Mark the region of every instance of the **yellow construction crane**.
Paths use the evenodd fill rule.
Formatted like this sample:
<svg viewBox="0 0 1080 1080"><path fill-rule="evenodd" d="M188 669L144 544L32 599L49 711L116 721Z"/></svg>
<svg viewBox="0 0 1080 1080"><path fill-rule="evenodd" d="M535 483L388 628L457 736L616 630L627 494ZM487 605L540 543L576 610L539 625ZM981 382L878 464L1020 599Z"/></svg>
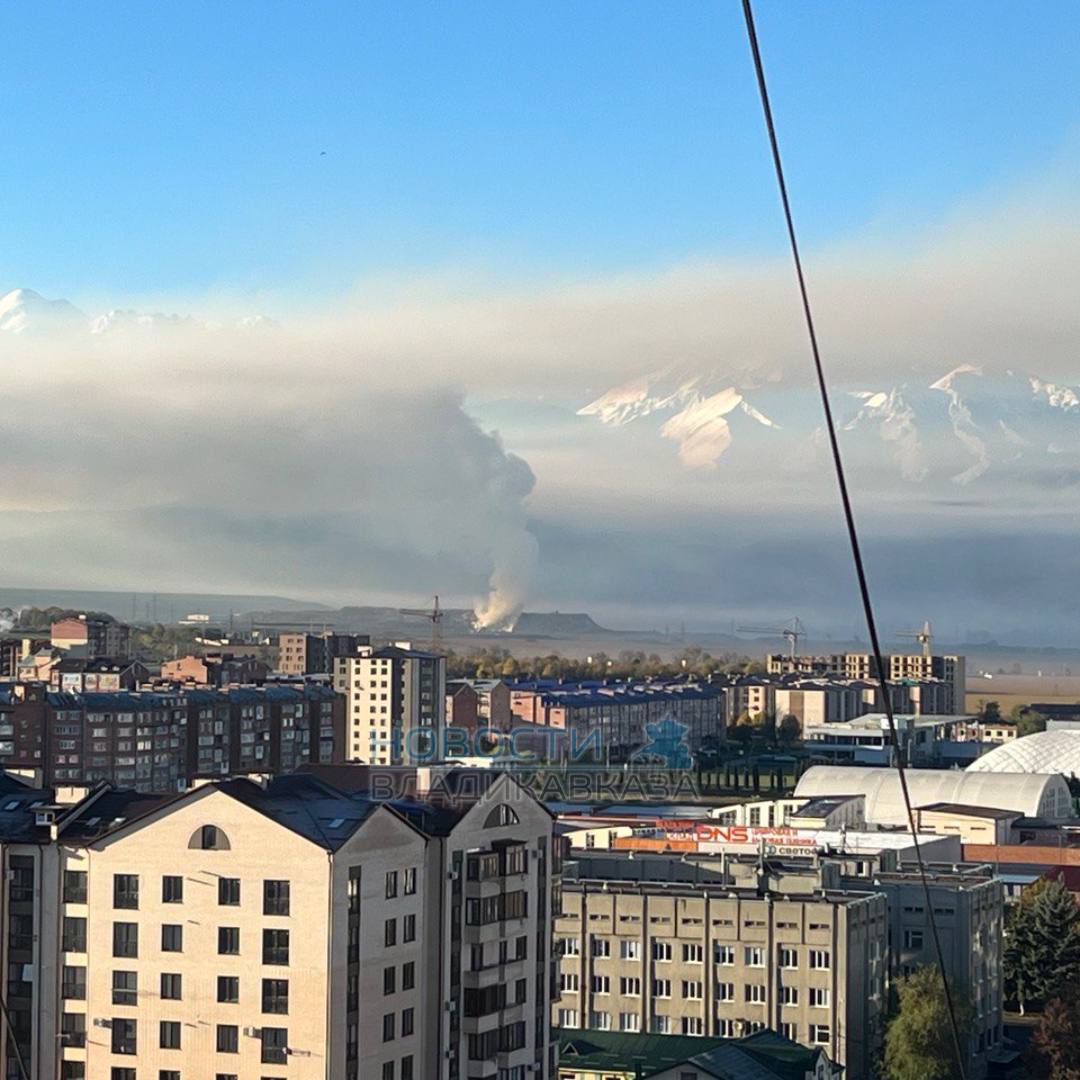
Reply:
<svg viewBox="0 0 1080 1080"><path fill-rule="evenodd" d="M435 594L433 607L429 610L421 609L399 609L399 615L410 617L420 617L426 619L432 623L431 642L431 652L438 654L442 652L442 624L444 613L440 606L439 596Z"/></svg>

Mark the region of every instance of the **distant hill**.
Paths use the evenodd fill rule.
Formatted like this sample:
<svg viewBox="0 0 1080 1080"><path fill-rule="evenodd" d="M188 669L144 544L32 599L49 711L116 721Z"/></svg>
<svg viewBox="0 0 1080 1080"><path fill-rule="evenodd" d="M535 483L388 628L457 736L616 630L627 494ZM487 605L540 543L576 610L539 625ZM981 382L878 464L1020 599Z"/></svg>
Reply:
<svg viewBox="0 0 1080 1080"><path fill-rule="evenodd" d="M600 626L587 613L564 613L556 611L550 613L524 612L516 619L511 632L515 635L563 637L572 637L611 632Z"/></svg>
<svg viewBox="0 0 1080 1080"><path fill-rule="evenodd" d="M219 621L227 621L230 614L270 608L280 611L310 610L319 607L308 601L298 601L284 597L237 594L153 593L36 588L14 588L0 586L0 607L58 607L77 610L89 610L105 612L123 621L172 623L192 613L206 614Z"/></svg>

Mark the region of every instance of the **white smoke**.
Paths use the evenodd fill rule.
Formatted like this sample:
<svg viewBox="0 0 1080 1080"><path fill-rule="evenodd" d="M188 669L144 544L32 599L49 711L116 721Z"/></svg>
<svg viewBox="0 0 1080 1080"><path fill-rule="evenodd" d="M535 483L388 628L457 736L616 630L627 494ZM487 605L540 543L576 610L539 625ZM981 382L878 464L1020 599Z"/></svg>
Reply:
<svg viewBox="0 0 1080 1080"><path fill-rule="evenodd" d="M375 351L348 328L206 325L188 320L131 317L53 333L0 335L0 365L35 372L34 379L10 380L0 421L0 453L35 446L23 460L19 486L0 488L0 508L8 525L0 539L0 566L32 566L35 580L7 584L63 584L69 587L251 591L300 596L336 603L385 603L415 593L473 596L490 587L490 611L511 612L522 603L536 553L523 505L534 484L532 470L466 414L462 393L447 380L382 349Z"/></svg>
<svg viewBox="0 0 1080 1080"><path fill-rule="evenodd" d="M538 554L538 546L535 538L520 525L511 524L498 530L493 542L495 564L490 583L490 590L485 600L478 605L475 611L474 626L478 629L509 630L523 609L533 582Z"/></svg>

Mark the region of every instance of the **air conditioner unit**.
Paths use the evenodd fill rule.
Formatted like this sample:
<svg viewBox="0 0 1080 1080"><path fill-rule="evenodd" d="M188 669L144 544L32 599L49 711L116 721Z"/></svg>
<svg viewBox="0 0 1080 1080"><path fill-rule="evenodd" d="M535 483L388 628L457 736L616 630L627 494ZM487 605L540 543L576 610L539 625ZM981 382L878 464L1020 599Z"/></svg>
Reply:
<svg viewBox="0 0 1080 1080"><path fill-rule="evenodd" d="M450 870L447 875L448 880L453 881L459 880L460 876L460 871L456 870Z"/></svg>
<svg viewBox="0 0 1080 1080"><path fill-rule="evenodd" d="M251 1026L242 1028L244 1036L259 1038L261 1038L261 1029L256 1027L249 1027Z"/></svg>

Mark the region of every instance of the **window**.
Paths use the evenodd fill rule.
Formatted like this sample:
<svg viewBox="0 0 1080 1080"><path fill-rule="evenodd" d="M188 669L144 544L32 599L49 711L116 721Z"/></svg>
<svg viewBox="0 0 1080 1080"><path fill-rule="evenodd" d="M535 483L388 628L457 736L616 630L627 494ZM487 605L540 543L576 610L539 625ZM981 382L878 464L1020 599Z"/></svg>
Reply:
<svg viewBox="0 0 1080 1080"><path fill-rule="evenodd" d="M288 1045L287 1028L278 1028L262 1027L261 1032L261 1059L262 1063L283 1064L287 1063L287 1055L286 1050Z"/></svg>
<svg viewBox="0 0 1080 1080"><path fill-rule="evenodd" d="M748 1003L763 1004L766 999L765 986L762 984L746 984L744 987L744 1000Z"/></svg>
<svg viewBox="0 0 1080 1080"><path fill-rule="evenodd" d="M137 1053L137 1029L135 1020L126 1018L113 1018L111 1024L111 1049L113 1054L133 1055Z"/></svg>
<svg viewBox="0 0 1080 1080"><path fill-rule="evenodd" d="M818 1024L811 1023L809 1027L810 1042L814 1044L823 1045L830 1043L830 1029L828 1025Z"/></svg>
<svg viewBox="0 0 1080 1080"><path fill-rule="evenodd" d="M136 1069L127 1067L117 1067L113 1066L110 1071L110 1080L136 1080Z"/></svg>
<svg viewBox="0 0 1080 1080"><path fill-rule="evenodd" d="M63 903L86 903L87 897L87 872L81 871L65 870L63 880Z"/></svg>
<svg viewBox="0 0 1080 1080"><path fill-rule="evenodd" d="M579 991L580 985L579 974L571 972L563 972L560 976L560 988L563 993L575 993Z"/></svg>
<svg viewBox="0 0 1080 1080"><path fill-rule="evenodd" d="M754 967L765 967L765 951L763 947L757 946L744 947L744 962L745 966Z"/></svg>
<svg viewBox="0 0 1080 1080"><path fill-rule="evenodd" d="M603 1011L592 1011L589 1015L589 1027L593 1030L610 1030L611 1026L611 1020L610 1013Z"/></svg>
<svg viewBox="0 0 1080 1080"><path fill-rule="evenodd" d="M640 1032L640 1015L637 1013L621 1012L619 1015L619 1030L626 1032Z"/></svg>
<svg viewBox="0 0 1080 1080"><path fill-rule="evenodd" d="M620 993L629 996L641 996L641 977L624 977L620 977Z"/></svg>
<svg viewBox="0 0 1080 1080"><path fill-rule="evenodd" d="M162 973L160 977L160 997L164 1000L181 1000L182 996L182 976L177 973Z"/></svg>
<svg viewBox="0 0 1080 1080"><path fill-rule="evenodd" d="M384 980L383 993L385 997L396 993L396 968L392 966L384 968Z"/></svg>
<svg viewBox="0 0 1080 1080"><path fill-rule="evenodd" d="M684 1016L681 1023L682 1035L704 1035L704 1020L699 1016Z"/></svg>
<svg viewBox="0 0 1080 1080"><path fill-rule="evenodd" d="M564 1028L577 1028L580 1026L578 1009L566 1009L560 1008L558 1011L558 1026Z"/></svg>
<svg viewBox="0 0 1080 1080"><path fill-rule="evenodd" d="M653 941L652 946L652 959L655 961L670 961L672 956L671 943L663 941Z"/></svg>
<svg viewBox="0 0 1080 1080"><path fill-rule="evenodd" d="M412 990L415 985L415 964L412 960L402 965L402 979L401 983L403 991Z"/></svg>
<svg viewBox="0 0 1080 1080"><path fill-rule="evenodd" d="M416 868L408 868L403 871L403 895L414 895L417 889ZM407 1059L411 1062L411 1058Z"/></svg>
<svg viewBox="0 0 1080 1080"><path fill-rule="evenodd" d="M416 936L416 916L413 914L404 915L403 922L403 942L411 942L415 940Z"/></svg>
<svg viewBox="0 0 1080 1080"><path fill-rule="evenodd" d="M562 937L557 943L561 956L580 956L580 939L575 937Z"/></svg>
<svg viewBox="0 0 1080 1080"><path fill-rule="evenodd" d="M653 1033L662 1034L670 1034L672 1030L672 1026L671 1017L664 1015L653 1015L651 1019L650 1029Z"/></svg>
<svg viewBox="0 0 1080 1080"><path fill-rule="evenodd" d="M113 1004L128 1005L137 1005L137 973L133 971L125 971L117 970L112 973L112 998Z"/></svg>
<svg viewBox="0 0 1080 1080"><path fill-rule="evenodd" d="M288 916L290 912L290 882L286 880L266 880L263 885L263 909L264 915Z"/></svg>
<svg viewBox="0 0 1080 1080"><path fill-rule="evenodd" d="M692 1000L700 1000L703 996L703 982L696 980L682 980L682 998Z"/></svg>
<svg viewBox="0 0 1080 1080"><path fill-rule="evenodd" d="M398 873L395 869L387 872L385 876L385 897L388 899L395 898L398 894Z"/></svg>
<svg viewBox="0 0 1080 1080"><path fill-rule="evenodd" d="M414 1009L410 1007L402 1010L401 1021L401 1035L403 1038L412 1035L414 1030Z"/></svg>
<svg viewBox="0 0 1080 1080"><path fill-rule="evenodd" d="M606 975L593 975L591 981L591 989L594 994L608 994L610 991L610 978Z"/></svg>
<svg viewBox="0 0 1080 1080"><path fill-rule="evenodd" d="M240 952L240 932L238 927L219 927L218 932L218 953L221 955L238 955Z"/></svg>
<svg viewBox="0 0 1080 1080"><path fill-rule="evenodd" d="M181 1024L177 1021L169 1021L165 1020L160 1022L159 1027L159 1046L163 1049L181 1049Z"/></svg>
<svg viewBox="0 0 1080 1080"><path fill-rule="evenodd" d="M289 991L289 984L287 979L263 979L262 984L262 1013L284 1015L288 1013Z"/></svg>
<svg viewBox="0 0 1080 1080"><path fill-rule="evenodd" d="M164 952L183 952L183 926L179 924L163 924L161 928L161 950Z"/></svg>
<svg viewBox="0 0 1080 1080"><path fill-rule="evenodd" d="M716 1001L725 1002L735 1001L735 990L734 983L728 982L718 982L716 985Z"/></svg>
<svg viewBox="0 0 1080 1080"><path fill-rule="evenodd" d="M922 930L904 930L903 941L903 947L907 950L922 950L924 943L924 934Z"/></svg>
<svg viewBox="0 0 1080 1080"><path fill-rule="evenodd" d="M611 956L611 944L608 939L595 937L591 939L591 953L593 957L600 958L606 958Z"/></svg>
<svg viewBox="0 0 1080 1080"><path fill-rule="evenodd" d="M826 970L830 968L830 955L827 950L815 949L811 949L809 953L810 965L810 969Z"/></svg>
<svg viewBox="0 0 1080 1080"><path fill-rule="evenodd" d="M218 1024L216 1028L216 1050L220 1053L238 1053L238 1034L239 1030L236 1025L228 1025Z"/></svg>
<svg viewBox="0 0 1080 1080"><path fill-rule="evenodd" d="M634 940L624 940L620 941L620 958L624 960L639 960L641 955L641 942Z"/></svg>
<svg viewBox="0 0 1080 1080"><path fill-rule="evenodd" d="M787 947L780 947L778 951L778 959L779 967L783 969L798 969L798 954L796 949Z"/></svg>
<svg viewBox="0 0 1080 1080"><path fill-rule="evenodd" d="M732 966L735 962L735 951L734 946L714 943L713 950L713 955L714 963L726 966Z"/></svg>
<svg viewBox="0 0 1080 1080"><path fill-rule="evenodd" d="M183 879L181 876L167 875L162 877L162 903L181 903L183 900Z"/></svg>
<svg viewBox="0 0 1080 1080"><path fill-rule="evenodd" d="M223 877L218 880L218 901L220 906L239 906L240 902L240 879Z"/></svg>
<svg viewBox="0 0 1080 1080"><path fill-rule="evenodd" d="M397 927L395 918L385 920L384 927L384 945L388 947L396 945L396 933Z"/></svg>
<svg viewBox="0 0 1080 1080"><path fill-rule="evenodd" d="M822 1008L827 1008L830 1004L830 990L826 988L811 987L809 991L810 996L809 1001L811 1007Z"/></svg>
<svg viewBox="0 0 1080 1080"><path fill-rule="evenodd" d="M381 1080L395 1080L395 1062L392 1060L383 1064L382 1069Z"/></svg>
<svg viewBox="0 0 1080 1080"><path fill-rule="evenodd" d="M85 1063L80 1061L63 1061L61 1064L60 1080L85 1080L86 1076L85 1071ZM114 1069L113 1074L118 1070Z"/></svg>
<svg viewBox="0 0 1080 1080"><path fill-rule="evenodd" d="M113 907L119 909L138 909L138 902L139 880L138 875L126 874L113 874Z"/></svg>
<svg viewBox="0 0 1080 1080"><path fill-rule="evenodd" d="M138 924L125 922L113 922L113 957L136 958L138 954Z"/></svg>
<svg viewBox="0 0 1080 1080"><path fill-rule="evenodd" d="M83 1013L65 1013L61 1016L61 1023L62 1047L85 1047L86 1035L85 1025L87 1016Z"/></svg>
<svg viewBox="0 0 1080 1080"><path fill-rule="evenodd" d="M671 994L671 981L667 979L653 979L652 984L652 996L655 998L670 998Z"/></svg>
<svg viewBox="0 0 1080 1080"><path fill-rule="evenodd" d="M238 1003L239 999L239 978L235 976L217 976L217 1001L220 1003Z"/></svg>
<svg viewBox="0 0 1080 1080"><path fill-rule="evenodd" d="M780 1003L783 1005L798 1005L799 1001L799 993L797 987L789 986L781 986L779 991L780 995Z"/></svg>
<svg viewBox="0 0 1080 1080"><path fill-rule="evenodd" d="M401 1073L400 1080L414 1080L413 1057L411 1054L401 1059Z"/></svg>
<svg viewBox="0 0 1080 1080"><path fill-rule="evenodd" d="M519 818L515 811L509 806L505 804L499 804L488 814L483 827L487 829L519 824Z"/></svg>
<svg viewBox="0 0 1080 1080"><path fill-rule="evenodd" d="M222 830L212 825L204 825L191 836L188 846L190 849L213 850L230 850L230 844L227 836Z"/></svg>
<svg viewBox="0 0 1080 1080"><path fill-rule="evenodd" d="M62 926L62 947L64 951L84 953L86 949L86 919L82 917L70 917L64 916Z"/></svg>
<svg viewBox="0 0 1080 1080"><path fill-rule="evenodd" d="M86 966L76 966L64 965L62 972L62 998L68 1000L86 1000Z"/></svg>
<svg viewBox="0 0 1080 1080"><path fill-rule="evenodd" d="M263 964L285 966L289 965L289 931L280 929L263 929Z"/></svg>
<svg viewBox="0 0 1080 1080"><path fill-rule="evenodd" d="M684 963L699 963L703 962L704 956L704 950L702 944L683 944L682 949L682 958Z"/></svg>
<svg viewBox="0 0 1080 1080"><path fill-rule="evenodd" d="M382 1032L382 1041L386 1042L394 1040L395 1036L395 1030L396 1014L392 1013L388 1013L383 1015Z"/></svg>

